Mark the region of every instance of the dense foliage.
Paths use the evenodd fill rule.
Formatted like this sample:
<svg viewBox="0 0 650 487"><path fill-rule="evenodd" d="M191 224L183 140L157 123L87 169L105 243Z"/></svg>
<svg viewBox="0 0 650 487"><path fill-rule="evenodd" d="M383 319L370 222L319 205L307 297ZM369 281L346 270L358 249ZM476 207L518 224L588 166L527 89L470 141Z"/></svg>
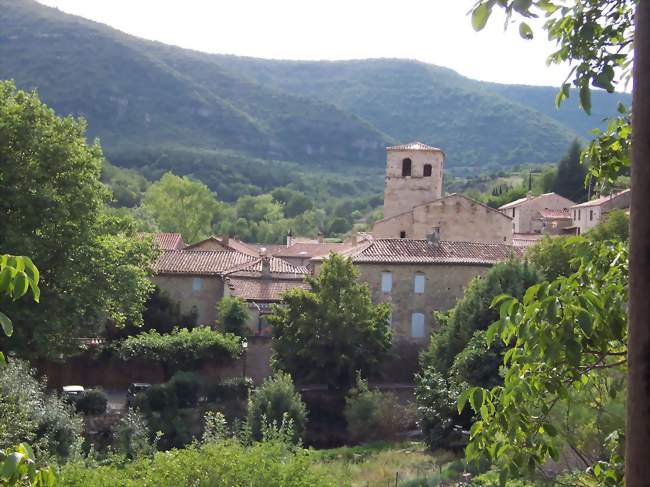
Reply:
<svg viewBox="0 0 650 487"><path fill-rule="evenodd" d="M268 379L250 395L248 410L248 423L253 439L262 440L265 429L270 428L290 431L293 442L299 442L303 437L307 420L307 410L300 396L295 389L290 375L280 372Z"/></svg>
<svg viewBox="0 0 650 487"><path fill-rule="evenodd" d="M366 374L376 374L383 360L388 355L391 344L391 333L389 321L390 307L385 304L373 304L367 284L359 280L359 272L350 259L333 253L323 262L317 276L308 278L311 290L295 289L284 294L281 306L275 306L273 313L268 319L273 327L273 367L289 372L298 382L323 382L336 387L348 387L354 383L356 371Z"/></svg>
<svg viewBox="0 0 650 487"><path fill-rule="evenodd" d="M213 330L208 327L198 327L190 330L184 328L175 330L167 334L161 334L153 330L135 336L129 337L116 346L118 354L123 360L144 359L162 363L171 369L196 369L206 360L217 362L226 363L238 357L242 350L239 337L229 334L224 334Z"/></svg>
<svg viewBox="0 0 650 487"><path fill-rule="evenodd" d="M142 456L124 465L119 462L111 463L101 466L88 466L82 462L71 463L64 466L60 475L60 486L83 486L94 487L113 485L188 485L220 486L243 485L255 487L278 485L289 487L307 487L334 486L338 484L311 464L309 453L304 450L290 449L280 442L266 442L245 446L235 440L224 440L218 443L208 443L199 446L192 445L180 450L157 453L152 457Z"/></svg>
<svg viewBox="0 0 650 487"><path fill-rule="evenodd" d="M0 152L2 159L0 166L0 247L6 252L29 255L38 265L41 276L41 304L36 308L23 301L7 303L4 307L18 325L10 347L32 354L54 354L69 347L72 337L92 335L107 321L119 325L131 322L140 323L144 303L152 288L149 277L154 251L149 241L137 238L132 220L102 215L102 208L109 192L99 181L102 158L99 146L88 146L85 141L84 123L70 118L60 119L33 94L17 91L11 82L0 82Z"/></svg>
<svg viewBox="0 0 650 487"><path fill-rule="evenodd" d="M230 296L226 296L217 303L217 320L221 330L225 333L231 333L238 336L245 336L251 331L246 328L246 324L250 317L250 312L247 303L241 298Z"/></svg>
<svg viewBox="0 0 650 487"><path fill-rule="evenodd" d="M585 178L587 174L587 169L586 165L581 164L581 153L582 149L578 140L574 140L567 153L560 162L558 166L557 173L552 186L552 191L575 202L582 202L587 200L588 194L587 186L585 183Z"/></svg>
<svg viewBox="0 0 650 487"><path fill-rule="evenodd" d="M349 437L353 442L367 442L381 440L394 440L400 432L404 431L413 419L408 413L408 407L404 404L400 404L396 395L390 392L383 392L376 390L370 390L367 381L359 375L355 385L347 394L344 415L346 420Z"/></svg>
<svg viewBox="0 0 650 487"><path fill-rule="evenodd" d="M527 262L512 261L498 264L489 269L483 276L474 279L468 286L464 295L450 311L436 314L441 328L432 335L430 344L422 357L422 365L431 367L444 374L448 374L456 358L467 346L475 332L487 329L498 316L498 312L489 307L494 297L504 293L521 297L528 287L541 281L541 274Z"/></svg>
<svg viewBox="0 0 650 487"><path fill-rule="evenodd" d="M193 243L207 237L211 234L212 222L220 207L215 196L205 184L194 181L186 177L178 177L171 173L166 173L156 182L149 187L143 197L143 208L150 213L156 222L161 232L179 232L186 243Z"/></svg>
<svg viewBox="0 0 650 487"><path fill-rule="evenodd" d="M615 243L586 242L582 246L578 270L571 275L529 287L522 300L506 295L497 297L492 304L500 309L500 319L490 326L486 336L488 343L498 340L509 348L504 356L504 385L486 389L478 387L469 389L459 398L459 411L468 403L480 418L472 428L467 454L471 458L484 456L501 466L505 475L516 475L532 471L549 457L557 459L568 432L558 435L566 423L576 430L575 417L565 422L562 411L574 414L573 403L591 404L598 414L612 417L608 422L601 418L598 429L601 442L612 442L604 452L590 445L579 454L587 464L587 472L602 485L618 485L622 472L621 454L617 439L621 435L622 415L614 416L605 409L610 407L601 397L615 398L620 393L625 372L627 284L627 252L625 246ZM582 420L577 428L588 428Z"/></svg>
<svg viewBox="0 0 650 487"><path fill-rule="evenodd" d="M0 368L0 449L8 448L20 443L27 443L32 446L40 463L55 460L66 460L81 442L82 420L74 414L74 408L56 396L46 392L44 383L36 378L35 371L25 362L12 357L7 367Z"/></svg>

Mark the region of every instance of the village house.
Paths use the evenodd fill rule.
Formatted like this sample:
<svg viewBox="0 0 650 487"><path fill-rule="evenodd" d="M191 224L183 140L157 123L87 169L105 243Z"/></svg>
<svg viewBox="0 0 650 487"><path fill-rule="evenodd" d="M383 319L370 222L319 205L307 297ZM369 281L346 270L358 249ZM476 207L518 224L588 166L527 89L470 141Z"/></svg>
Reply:
<svg viewBox="0 0 650 487"><path fill-rule="evenodd" d="M532 224L533 233L538 233L550 235L556 235L565 234L569 228L573 225L573 221L570 211L566 209L557 210L545 208L537 211Z"/></svg>
<svg viewBox="0 0 650 487"><path fill-rule="evenodd" d="M499 211L512 218L512 231L516 234L524 234L541 233L535 231L538 226L536 222L539 210L556 210L560 211L567 210L576 203L566 198L555 193L546 193L536 197L530 193L525 197L514 201L499 207Z"/></svg>
<svg viewBox="0 0 650 487"><path fill-rule="evenodd" d="M182 313L196 312L198 325L214 326L216 319L216 304L226 295L240 296L247 301L252 313L251 324L255 325L252 331L256 332L259 328L258 324L260 317L271 303L279 302L281 293L285 290L304 286L304 276L308 272L306 268L294 266L280 259L265 256L255 257L235 250L190 250L186 248L181 250L170 250L162 252L155 264L154 283L173 300L179 303Z"/></svg>
<svg viewBox="0 0 650 487"><path fill-rule="evenodd" d="M626 209L630 207L631 199L631 193L630 188L626 190L606 196L601 197L581 204L571 206L569 210L573 219L573 224L574 230L577 235L583 234L590 229L597 225L603 220L607 213L615 209Z"/></svg>

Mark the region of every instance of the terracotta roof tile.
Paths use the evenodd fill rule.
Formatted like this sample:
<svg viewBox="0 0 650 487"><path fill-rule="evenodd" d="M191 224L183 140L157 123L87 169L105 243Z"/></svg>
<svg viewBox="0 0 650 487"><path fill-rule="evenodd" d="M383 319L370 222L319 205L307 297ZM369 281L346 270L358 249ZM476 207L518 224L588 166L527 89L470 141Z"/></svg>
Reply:
<svg viewBox="0 0 650 487"><path fill-rule="evenodd" d="M182 238L181 234L177 233L171 233L157 232L159 233L148 234L144 233L140 235L151 235L154 241L162 251L171 250L178 250L183 249L186 245Z"/></svg>
<svg viewBox="0 0 650 487"><path fill-rule="evenodd" d="M238 251L254 257L258 257L259 253L255 247L235 238L228 238L226 243L226 239L215 236L211 236L203 240L187 246L186 249L189 250L205 251L202 249L196 248L206 243L213 242L228 249Z"/></svg>
<svg viewBox="0 0 650 487"><path fill-rule="evenodd" d="M309 289L308 283L303 280L295 279L288 279L284 280L235 277L228 277L227 282L231 294L246 300L265 301L280 301L283 293L291 289L300 288Z"/></svg>
<svg viewBox="0 0 650 487"><path fill-rule="evenodd" d="M551 209L542 209L538 211L542 218L561 219L572 219L568 209L555 210Z"/></svg>
<svg viewBox="0 0 650 487"><path fill-rule="evenodd" d="M201 251L173 250L163 252L157 260L154 266L156 273L161 274L181 274L204 275L218 275L236 266L255 260L253 257L236 251Z"/></svg>
<svg viewBox="0 0 650 487"><path fill-rule="evenodd" d="M355 263L420 263L443 264L473 264L488 265L507 260L512 257L517 257L522 255L520 250L511 245L487 243L443 241L433 243L426 240L404 239L377 239L372 242L363 244L347 253Z"/></svg>
<svg viewBox="0 0 650 487"><path fill-rule="evenodd" d="M268 248L267 251L270 255L281 257L298 257L311 258L311 257L327 255L331 252L337 252L339 253L355 246L355 244L349 243L296 243L290 247L282 246L278 246L274 248Z"/></svg>
<svg viewBox="0 0 650 487"><path fill-rule="evenodd" d="M426 145L418 141L413 141L413 142L405 144L393 146L386 147L386 150L389 151L393 150L400 151L406 150L413 151L429 151L442 152L442 150L438 148Z"/></svg>
<svg viewBox="0 0 650 487"><path fill-rule="evenodd" d="M270 272L276 274L290 274L301 275L308 274L309 270L303 266L296 266L291 264L280 258L270 257ZM227 274L255 273L260 274L262 271L262 258L258 258L227 270Z"/></svg>

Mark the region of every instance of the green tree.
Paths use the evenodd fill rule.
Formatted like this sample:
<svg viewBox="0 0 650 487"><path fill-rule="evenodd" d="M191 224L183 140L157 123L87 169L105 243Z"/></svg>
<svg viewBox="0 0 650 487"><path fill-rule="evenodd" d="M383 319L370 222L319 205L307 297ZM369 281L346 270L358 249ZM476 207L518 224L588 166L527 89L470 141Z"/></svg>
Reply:
<svg viewBox="0 0 650 487"><path fill-rule="evenodd" d="M214 194L205 184L192 180L186 176L180 177L168 172L158 181L152 184L145 193L143 200L143 205L153 216L162 232L179 232L189 244L210 236L213 220L220 206Z"/></svg>
<svg viewBox="0 0 650 487"><path fill-rule="evenodd" d="M220 327L224 333L231 333L238 336L245 336L248 332L246 325L250 317L248 306L244 300L240 298L231 296L226 296L217 303L217 320Z"/></svg>
<svg viewBox="0 0 650 487"><path fill-rule="evenodd" d="M293 441L297 442L303 437L307 420L307 410L299 394L296 392L290 375L278 371L273 377L266 379L262 385L253 392L249 400L248 413L248 422L253 438L258 441L263 439L264 430L270 427L279 429L290 425L292 429Z"/></svg>
<svg viewBox="0 0 650 487"><path fill-rule="evenodd" d="M313 210L313 202L303 193L297 192L292 195L286 203L284 209L284 213L286 217L291 218L295 217L309 210Z"/></svg>
<svg viewBox="0 0 650 487"><path fill-rule="evenodd" d="M373 304L367 284L359 281L359 273L351 259L332 253L324 262L318 276L307 279L312 289L294 289L284 294L281 306L275 306L269 320L273 327L273 362L275 368L289 372L298 381L305 382L309 381L326 383L331 386L346 387L354 383L356 370L366 375L376 374L383 359L388 355L391 344L391 332L389 322L390 307L385 304Z"/></svg>
<svg viewBox="0 0 650 487"><path fill-rule="evenodd" d="M468 402L480 419L473 425L466 455L473 459L487 457L501 467L504 478L530 473L550 456L556 460L567 441L559 432L558 419L575 398L593 393L587 389L605 381L605 395L612 397L620 391L625 371L627 339L627 250L622 243L584 241L578 269L574 274L530 287L521 300L504 294L492 300L492 308L499 309L500 318L487 330L486 339L488 344L498 340L509 348L504 355L504 383L491 388L470 388L458 399L459 412ZM606 456L589 457L586 473L599 485L619 485L622 479L621 447L615 443L605 450ZM600 424L611 428L601 436L621 436L622 421ZM602 407L595 396L592 408ZM611 375L617 369L619 379Z"/></svg>
<svg viewBox="0 0 650 487"><path fill-rule="evenodd" d="M83 121L69 117L60 118L39 100L36 94L17 91L11 82L0 82L0 187L0 248L9 253L27 253L38 264L41 280L42 305L33 308L23 301L10 302L3 306L18 325L10 346L23 353L47 355L55 355L71 346L71 337L92 335L107 321L115 323L140 322L144 302L151 288L148 277L155 254L151 242L138 238L132 221L102 215L102 208L109 194L99 179L103 159L99 146L86 144Z"/></svg>
<svg viewBox="0 0 650 487"><path fill-rule="evenodd" d="M510 261L496 265L491 268L480 278L475 278L468 286L464 295L450 311L443 313L438 313L437 317L440 324L439 331L433 334L428 349L422 354L421 363L424 368L431 366L437 371L447 376L456 356L461 353L470 341L477 330L486 330L489 326L498 316L498 312L490 308L491 301L498 295L505 293L521 297L527 288L534 284L541 282L542 277L538 271L526 262Z"/></svg>
<svg viewBox="0 0 650 487"><path fill-rule="evenodd" d="M556 176L552 186L552 191L576 202L584 202L587 198L587 189L585 185L585 178L587 174L587 167L581 163L581 155L582 149L580 144L576 138L569 148L567 153L559 163Z"/></svg>

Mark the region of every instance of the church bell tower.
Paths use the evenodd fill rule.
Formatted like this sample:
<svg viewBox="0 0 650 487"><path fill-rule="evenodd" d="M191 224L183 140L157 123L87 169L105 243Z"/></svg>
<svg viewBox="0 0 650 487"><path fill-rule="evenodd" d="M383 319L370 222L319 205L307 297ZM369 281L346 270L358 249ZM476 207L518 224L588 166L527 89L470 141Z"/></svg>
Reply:
<svg viewBox="0 0 650 487"><path fill-rule="evenodd" d="M384 218L388 218L410 210L416 206L438 199L442 197L442 188L443 166L445 156L442 150L419 142L414 142L407 144L387 147L387 166L385 180L384 207Z"/></svg>

